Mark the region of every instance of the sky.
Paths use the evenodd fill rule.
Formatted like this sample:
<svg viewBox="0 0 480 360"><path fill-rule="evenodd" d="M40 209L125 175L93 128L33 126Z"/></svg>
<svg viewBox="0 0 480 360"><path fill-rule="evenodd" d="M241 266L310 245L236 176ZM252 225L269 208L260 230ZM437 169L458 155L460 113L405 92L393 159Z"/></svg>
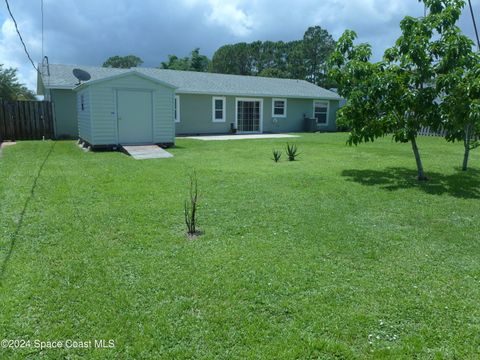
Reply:
<svg viewBox="0 0 480 360"><path fill-rule="evenodd" d="M336 40L347 28L357 32L359 42L368 42L373 46L374 60L379 60L385 49L391 46L400 34L399 23L404 16L423 16L423 4L413 0L161 0L44 0L44 38L43 53L49 57L50 63L56 63L100 66L109 56L135 54L144 60L143 66L156 67L170 55L187 56L192 49L199 47L201 53L211 57L217 48L225 44L260 40L285 41L301 39L307 27L318 25L328 30ZM6 8L5 4L0 4L0 64L19 69L18 79L32 90L36 89L36 73L27 58ZM29 51L36 63L42 60L41 0L9 0L10 6ZM466 7L458 24L466 35L474 39L474 31L469 11ZM480 26L480 0L472 0L478 26Z"/></svg>

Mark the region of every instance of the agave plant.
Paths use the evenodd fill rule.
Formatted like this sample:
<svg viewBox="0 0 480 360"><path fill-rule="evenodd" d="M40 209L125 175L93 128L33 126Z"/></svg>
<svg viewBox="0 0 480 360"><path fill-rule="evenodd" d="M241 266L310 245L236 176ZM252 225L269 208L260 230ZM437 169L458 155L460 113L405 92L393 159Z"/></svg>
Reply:
<svg viewBox="0 0 480 360"><path fill-rule="evenodd" d="M281 151L277 150L273 150L273 156L272 160L275 160L273 161L278 162L280 159L282 154Z"/></svg>
<svg viewBox="0 0 480 360"><path fill-rule="evenodd" d="M297 146L295 144L291 144L291 146L288 142L286 148L286 153L289 161L295 161L299 154Z"/></svg>

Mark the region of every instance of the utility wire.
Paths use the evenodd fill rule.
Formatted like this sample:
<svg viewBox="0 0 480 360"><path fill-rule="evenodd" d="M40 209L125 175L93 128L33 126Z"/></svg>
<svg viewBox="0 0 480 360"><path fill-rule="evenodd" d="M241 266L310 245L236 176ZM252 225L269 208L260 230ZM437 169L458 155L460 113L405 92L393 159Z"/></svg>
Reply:
<svg viewBox="0 0 480 360"><path fill-rule="evenodd" d="M471 0L468 0L470 10L473 24L476 36L477 42L477 49L480 50L480 41L479 34L478 32L476 23L472 5Z"/></svg>
<svg viewBox="0 0 480 360"><path fill-rule="evenodd" d="M42 62L44 58L44 0L41 0L41 56Z"/></svg>
<svg viewBox="0 0 480 360"><path fill-rule="evenodd" d="M11 18L12 18L13 21L16 29L16 31L23 46L25 52L32 65L37 72L39 72L39 71L31 57L28 51L25 43L19 30L18 25L13 15L9 5L8 0L5 0L6 6Z"/></svg>

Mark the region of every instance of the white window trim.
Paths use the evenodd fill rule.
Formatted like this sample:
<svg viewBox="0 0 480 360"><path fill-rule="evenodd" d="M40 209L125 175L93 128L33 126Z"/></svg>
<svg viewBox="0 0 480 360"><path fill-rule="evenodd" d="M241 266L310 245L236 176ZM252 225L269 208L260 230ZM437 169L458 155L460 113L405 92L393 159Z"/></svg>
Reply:
<svg viewBox="0 0 480 360"><path fill-rule="evenodd" d="M287 117L287 99L285 98L272 98L272 117L275 118L283 118ZM283 101L284 103L284 114L282 115L276 115L274 111L275 107L275 101Z"/></svg>
<svg viewBox="0 0 480 360"><path fill-rule="evenodd" d="M260 116L259 123L260 121L259 127L259 131L257 132L239 132L240 134L243 133L249 134L250 133L263 133L263 98L254 98L236 97L235 100L235 128L238 132L238 102L241 101L258 101L260 104Z"/></svg>
<svg viewBox="0 0 480 360"><path fill-rule="evenodd" d="M329 112L330 110L329 105L329 101L321 100L313 100L313 105L312 112L314 119L315 117L315 105L316 103L320 103L326 105L327 109L326 116L326 122L324 123L318 123L318 120L317 123L318 125L323 126L327 126L329 123Z"/></svg>
<svg viewBox="0 0 480 360"><path fill-rule="evenodd" d="M216 96L212 97L212 122L218 122L218 123L227 121L226 120L226 97L220 97ZM215 116L216 111L215 104L216 100L222 100L222 119L216 119Z"/></svg>
<svg viewBox="0 0 480 360"><path fill-rule="evenodd" d="M176 101L176 116L174 120L176 124L180 122L180 99L179 95L175 95L175 99L174 106ZM175 107L174 109L174 114L175 112Z"/></svg>

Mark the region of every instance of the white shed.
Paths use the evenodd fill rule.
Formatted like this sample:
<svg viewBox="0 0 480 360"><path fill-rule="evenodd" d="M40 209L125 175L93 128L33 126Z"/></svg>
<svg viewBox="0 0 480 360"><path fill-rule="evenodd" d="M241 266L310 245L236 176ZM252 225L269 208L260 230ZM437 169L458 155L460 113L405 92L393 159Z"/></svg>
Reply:
<svg viewBox="0 0 480 360"><path fill-rule="evenodd" d="M75 88L77 95L77 114L80 139L94 147L111 147L121 145L155 144L170 145L174 144L175 138L174 108L175 94L175 87L169 84L133 70L106 78L84 82Z"/></svg>

